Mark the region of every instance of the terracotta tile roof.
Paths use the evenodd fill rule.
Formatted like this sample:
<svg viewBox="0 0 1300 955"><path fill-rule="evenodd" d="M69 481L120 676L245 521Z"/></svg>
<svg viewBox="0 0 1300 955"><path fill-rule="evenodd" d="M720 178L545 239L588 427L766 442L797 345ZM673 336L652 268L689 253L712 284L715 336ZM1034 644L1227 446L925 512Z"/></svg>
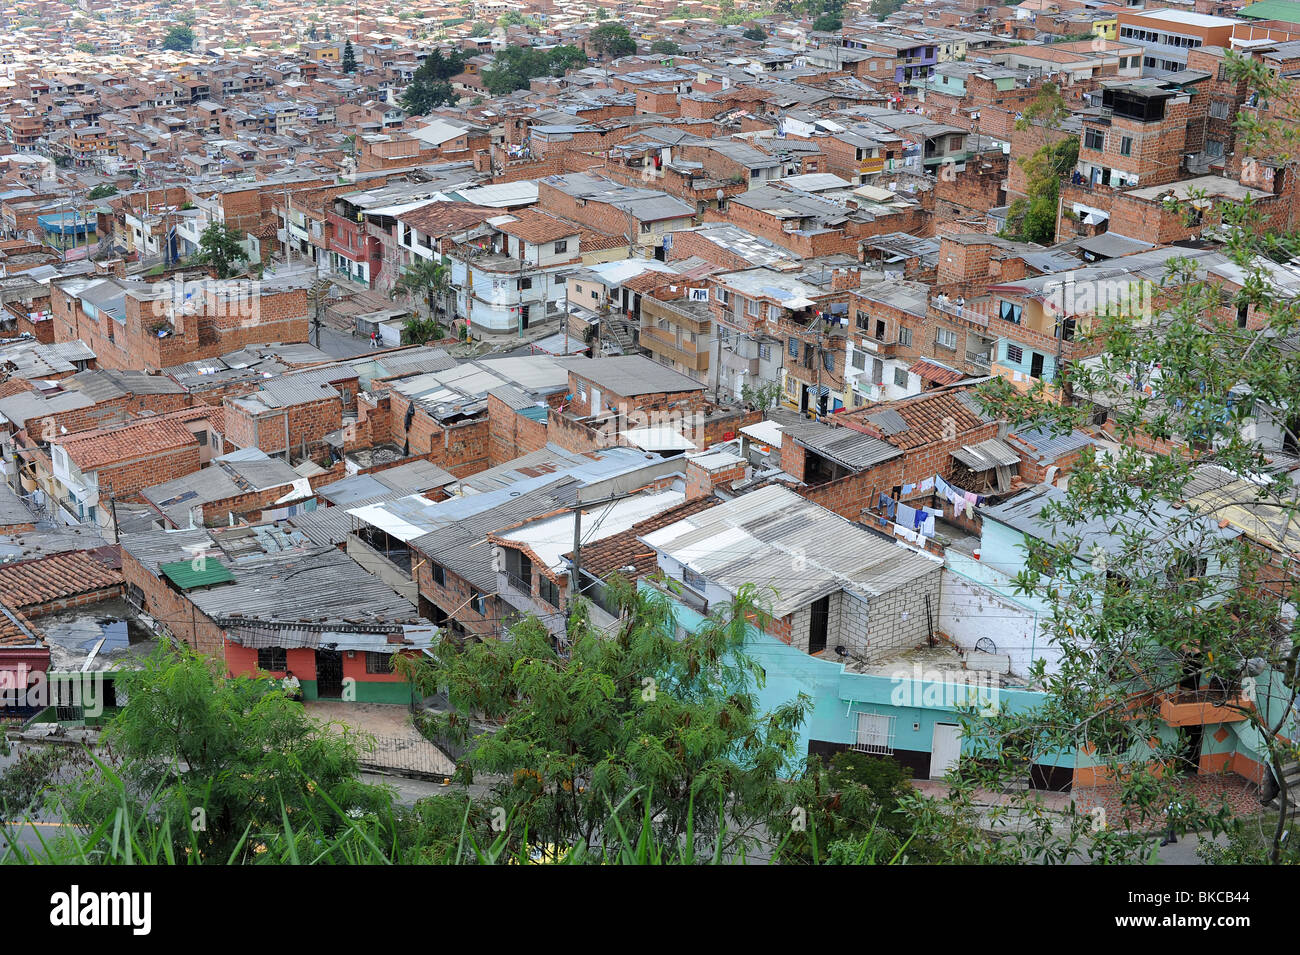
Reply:
<svg viewBox="0 0 1300 955"><path fill-rule="evenodd" d="M715 498L705 497L683 503L638 523L626 531L584 546L582 550L582 566L584 571L602 579L626 567L633 567L632 571L622 574L632 581L655 571L657 567L654 551L636 539L660 528L667 526L722 502Z"/></svg>
<svg viewBox="0 0 1300 955"><path fill-rule="evenodd" d="M635 292L644 293L655 289L668 287L673 284L677 284L680 289L683 280L679 275L654 271L648 271L628 279L623 283L623 287Z"/></svg>
<svg viewBox="0 0 1300 955"><path fill-rule="evenodd" d="M522 239L527 242L535 244L554 241L580 235L582 231L579 227L550 215L533 209L523 209L510 213L516 221L501 224L498 228L505 233Z"/></svg>
<svg viewBox="0 0 1300 955"><path fill-rule="evenodd" d="M608 235L583 228L581 232L581 250L585 253L608 250L628 245L626 236Z"/></svg>
<svg viewBox="0 0 1300 955"><path fill-rule="evenodd" d="M401 214L398 219L426 235L439 236L463 231L501 214L502 210L469 203L449 201L436 201Z"/></svg>
<svg viewBox="0 0 1300 955"><path fill-rule="evenodd" d="M979 402L962 389L934 391L896 401L877 404L840 416L840 422L883 440L904 451L960 436L977 429L987 422L976 411ZM904 427L897 427L896 418L901 418Z"/></svg>
<svg viewBox="0 0 1300 955"><path fill-rule="evenodd" d="M125 580L122 573L102 561L89 551L72 551L46 557L0 566L0 601L9 606L25 610L47 603L96 591L121 586Z"/></svg>
<svg viewBox="0 0 1300 955"><path fill-rule="evenodd" d="M197 445L197 438L182 421L164 418L150 418L136 421L121 427L88 431L55 439L50 443L64 447L71 461L83 472L92 471L107 465L172 450L189 445Z"/></svg>
<svg viewBox="0 0 1300 955"><path fill-rule="evenodd" d="M0 603L0 648L44 646L44 638L40 631L17 609Z"/></svg>
<svg viewBox="0 0 1300 955"><path fill-rule="evenodd" d="M922 358L915 363L909 370L910 373L918 375L927 381L934 382L942 385L951 384L957 381L963 380L966 376L955 370L941 366Z"/></svg>

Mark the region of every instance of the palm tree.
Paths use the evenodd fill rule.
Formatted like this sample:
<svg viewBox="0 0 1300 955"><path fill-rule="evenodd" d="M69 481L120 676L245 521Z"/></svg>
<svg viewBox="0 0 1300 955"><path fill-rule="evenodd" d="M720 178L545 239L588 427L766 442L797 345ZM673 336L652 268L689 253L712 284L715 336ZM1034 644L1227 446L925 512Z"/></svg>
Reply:
<svg viewBox="0 0 1300 955"><path fill-rule="evenodd" d="M391 295L395 299L400 293L412 298L423 295L428 310L430 321L439 324L437 320L438 302L442 302L441 309L445 314L451 315L446 303L453 291L450 267L430 260L422 260L404 269L394 286Z"/></svg>

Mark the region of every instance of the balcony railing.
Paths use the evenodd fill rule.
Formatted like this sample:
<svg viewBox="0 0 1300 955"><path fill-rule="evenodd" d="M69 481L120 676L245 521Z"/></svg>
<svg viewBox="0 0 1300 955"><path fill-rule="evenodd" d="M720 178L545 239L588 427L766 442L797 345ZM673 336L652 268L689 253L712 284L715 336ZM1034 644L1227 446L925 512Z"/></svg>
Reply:
<svg viewBox="0 0 1300 955"><path fill-rule="evenodd" d="M531 596L532 594L532 586L531 581L527 581L515 574L507 571L505 575L508 584L510 588L520 593Z"/></svg>
<svg viewBox="0 0 1300 955"><path fill-rule="evenodd" d="M979 326L987 328L989 324L989 316L981 309L989 307L985 304L974 304L968 303L963 306L959 306L952 301L941 302L933 298L930 302L930 306L941 313L955 317Z"/></svg>

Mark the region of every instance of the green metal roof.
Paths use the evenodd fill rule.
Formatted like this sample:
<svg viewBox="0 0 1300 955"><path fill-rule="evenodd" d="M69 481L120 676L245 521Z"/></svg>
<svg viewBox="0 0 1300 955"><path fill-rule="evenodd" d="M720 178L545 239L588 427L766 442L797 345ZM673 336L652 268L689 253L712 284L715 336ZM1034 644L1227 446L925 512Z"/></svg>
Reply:
<svg viewBox="0 0 1300 955"><path fill-rule="evenodd" d="M160 571L178 587L186 591L225 582L233 582L235 578L229 569L218 561L211 558L200 557L187 561L179 561L160 565Z"/></svg>
<svg viewBox="0 0 1300 955"><path fill-rule="evenodd" d="M544 423L547 421L548 409L544 407L534 406L519 409L518 413L523 416L532 420Z"/></svg>
<svg viewBox="0 0 1300 955"><path fill-rule="evenodd" d="M1255 19L1268 20L1276 20L1294 23L1300 23L1300 3L1293 0L1261 0L1237 11L1239 16Z"/></svg>

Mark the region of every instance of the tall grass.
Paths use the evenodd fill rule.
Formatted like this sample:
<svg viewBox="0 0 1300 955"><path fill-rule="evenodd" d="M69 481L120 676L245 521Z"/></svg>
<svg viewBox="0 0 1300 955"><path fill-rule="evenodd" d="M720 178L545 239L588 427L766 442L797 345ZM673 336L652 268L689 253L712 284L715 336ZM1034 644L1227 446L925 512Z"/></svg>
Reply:
<svg viewBox="0 0 1300 955"><path fill-rule="evenodd" d="M705 865L744 864L750 861L744 848L724 855L725 832L710 840L708 852L699 852L689 821L685 840L671 845L660 837L648 812L630 829L616 806L611 809L609 827L616 844L610 848L592 848L585 845L530 847L509 848L510 821L492 841L484 843L469 824L468 805L455 843L438 848L411 843L394 807L364 815L348 812L323 794L328 812L310 806L293 813L281 803L279 827L262 833L247 828L227 856L213 858L190 823L190 815L178 820L168 814L150 815L110 766L99 765L120 796L116 810L93 826L61 825L53 835L32 824L33 836L24 843L13 830L31 824L30 817L3 830L0 863L12 865L212 865L384 865L407 864L466 865L535 864L590 865ZM838 860L864 864L897 864L903 852L882 858L875 850L859 846L837 853ZM781 846L777 846L771 857L780 858Z"/></svg>

